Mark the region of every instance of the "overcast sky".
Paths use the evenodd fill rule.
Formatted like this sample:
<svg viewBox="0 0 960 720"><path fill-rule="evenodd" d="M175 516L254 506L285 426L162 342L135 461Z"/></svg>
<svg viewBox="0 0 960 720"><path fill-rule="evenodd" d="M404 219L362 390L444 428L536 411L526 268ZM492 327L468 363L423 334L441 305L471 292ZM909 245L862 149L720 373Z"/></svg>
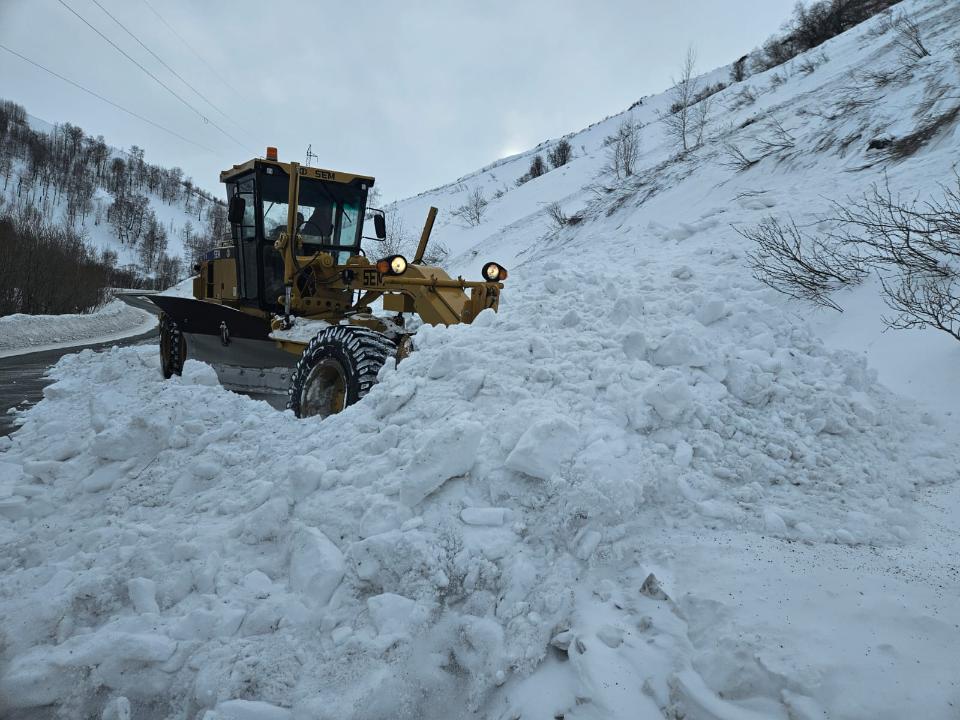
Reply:
<svg viewBox="0 0 960 720"><path fill-rule="evenodd" d="M295 0L61 0L169 86L185 103L174 97L76 17L58 0L0 0L0 43L207 148L196 147L129 116L0 50L0 96L23 104L31 114L51 122L72 122L118 146L141 145L152 163L181 167L201 186L219 194L218 171L262 153L266 145L278 146L281 159L303 161L311 143L319 166L377 176L385 200L401 198L444 183L492 161L586 126L668 86L688 44L696 47L701 72L726 64L760 44L787 19L795 0L592 0L504 0L419 2ZM96 1L204 97L183 84L97 6Z"/></svg>

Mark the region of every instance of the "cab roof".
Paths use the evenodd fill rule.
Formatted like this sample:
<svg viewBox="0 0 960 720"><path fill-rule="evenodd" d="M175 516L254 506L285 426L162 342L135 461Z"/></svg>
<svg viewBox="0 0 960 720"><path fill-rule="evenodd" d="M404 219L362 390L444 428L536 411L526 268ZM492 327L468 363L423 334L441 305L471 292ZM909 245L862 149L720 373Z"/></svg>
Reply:
<svg viewBox="0 0 960 720"><path fill-rule="evenodd" d="M292 172L295 165L301 177L314 178L349 185L359 183L372 187L375 182L375 177L300 165L295 163L288 163L260 158L255 158L244 163L234 166L230 169L220 172L220 182L227 182L240 175L259 167L266 166L271 166L279 168L288 174Z"/></svg>

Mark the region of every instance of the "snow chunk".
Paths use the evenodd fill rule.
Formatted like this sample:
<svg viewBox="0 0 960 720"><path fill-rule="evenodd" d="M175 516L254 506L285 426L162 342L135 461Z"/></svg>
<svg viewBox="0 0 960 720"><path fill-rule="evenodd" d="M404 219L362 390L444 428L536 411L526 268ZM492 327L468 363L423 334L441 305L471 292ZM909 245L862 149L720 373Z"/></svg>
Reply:
<svg viewBox="0 0 960 720"><path fill-rule="evenodd" d="M320 606L325 606L342 580L345 569L344 555L339 548L320 531L314 528L302 527L294 536L291 543L290 573L290 585L293 590L303 593Z"/></svg>
<svg viewBox="0 0 960 720"><path fill-rule="evenodd" d="M787 530L787 526L782 517L771 509L766 509L763 513L763 520L767 532L778 534L786 534Z"/></svg>
<svg viewBox="0 0 960 720"><path fill-rule="evenodd" d="M727 313L724 301L720 299L714 299L705 303L696 311L695 316L698 321L705 326L711 325L724 317Z"/></svg>
<svg viewBox="0 0 960 720"><path fill-rule="evenodd" d="M156 583L149 579L140 577L132 579L127 582L127 589L129 597L136 611L141 614L148 613L159 613L159 608L156 598Z"/></svg>
<svg viewBox="0 0 960 720"><path fill-rule="evenodd" d="M460 514L461 520L465 523L471 525L498 526L503 524L505 520L506 508L463 508Z"/></svg>
<svg viewBox="0 0 960 720"><path fill-rule="evenodd" d="M674 331L660 345L653 354L652 359L655 364L663 366L676 366L685 365L693 367L703 367L708 361L700 340L683 331Z"/></svg>
<svg viewBox="0 0 960 720"><path fill-rule="evenodd" d="M505 461L505 466L510 469L540 479L547 480L558 473L563 464L572 459L579 445L579 432L576 426L562 416L556 416L537 422L525 431Z"/></svg>
<svg viewBox="0 0 960 720"><path fill-rule="evenodd" d="M403 475L400 496L401 502L410 507L416 505L451 478L464 475L473 467L478 449L482 439L483 427L478 423L460 420L440 429L428 437L414 456Z"/></svg>
<svg viewBox="0 0 960 720"><path fill-rule="evenodd" d="M185 384L190 385L215 386L219 384L219 380L213 367L203 362L191 359L187 359L184 363L183 369L181 375L181 381Z"/></svg>
<svg viewBox="0 0 960 720"><path fill-rule="evenodd" d="M674 422L680 419L693 402L693 394L687 381L678 371L664 371L654 384L647 388L642 398L657 411L661 417L668 422Z"/></svg>
<svg viewBox="0 0 960 720"><path fill-rule="evenodd" d="M371 620L379 634L406 634L410 626L414 623L417 606L414 600L394 593L385 593L368 598L367 605Z"/></svg>
<svg viewBox="0 0 960 720"><path fill-rule="evenodd" d="M647 342L644 334L638 331L630 331L622 338L622 346L624 354L629 358L638 359L644 359L647 349Z"/></svg>

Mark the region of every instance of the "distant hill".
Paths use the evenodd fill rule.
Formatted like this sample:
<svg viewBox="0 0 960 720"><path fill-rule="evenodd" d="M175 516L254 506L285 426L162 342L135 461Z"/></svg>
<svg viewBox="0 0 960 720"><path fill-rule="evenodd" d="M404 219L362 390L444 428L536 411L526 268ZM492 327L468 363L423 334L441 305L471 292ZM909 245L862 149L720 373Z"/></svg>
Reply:
<svg viewBox="0 0 960 720"><path fill-rule="evenodd" d="M27 114L26 108L9 101L0 101L0 216L32 228L42 226L81 241L104 264L122 271L129 281L141 284L166 286L180 279L197 256L227 231L224 203L195 185L179 168L166 168L144 162L144 149L134 146L125 151L109 146L102 136L93 136L71 123L53 125Z"/></svg>

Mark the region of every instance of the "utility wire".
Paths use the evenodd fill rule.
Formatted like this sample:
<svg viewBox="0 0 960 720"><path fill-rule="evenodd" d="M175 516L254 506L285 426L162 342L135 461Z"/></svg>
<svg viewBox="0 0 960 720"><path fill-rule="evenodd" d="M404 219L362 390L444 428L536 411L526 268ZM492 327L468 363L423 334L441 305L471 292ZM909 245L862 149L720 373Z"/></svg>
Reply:
<svg viewBox="0 0 960 720"><path fill-rule="evenodd" d="M235 88L224 78L217 71L210 63L206 60L179 34L147 0L143 0L144 3L170 32L179 39L182 44L186 47L225 85L236 95L242 97L242 93Z"/></svg>
<svg viewBox="0 0 960 720"><path fill-rule="evenodd" d="M127 53L102 32L90 23L72 8L63 0L57 1L115 49L187 107L195 112L206 123L211 125L224 135L242 147L245 147L243 143L235 138L214 122L206 117L196 108L173 90L149 70Z"/></svg>
<svg viewBox="0 0 960 720"><path fill-rule="evenodd" d="M217 106L198 90L176 71L165 62L157 53L152 50L138 37L111 13L97 0L92 0L111 20L123 30L162 65L166 69L178 79L196 95L222 116L235 124L237 123L226 113ZM244 129L238 125L242 131Z"/></svg>
<svg viewBox="0 0 960 720"><path fill-rule="evenodd" d="M183 141L200 148L215 155L219 153L204 145L194 141L110 100L66 77L9 48L4 45L0 44L1 49L40 69L61 80L130 115Z"/></svg>

